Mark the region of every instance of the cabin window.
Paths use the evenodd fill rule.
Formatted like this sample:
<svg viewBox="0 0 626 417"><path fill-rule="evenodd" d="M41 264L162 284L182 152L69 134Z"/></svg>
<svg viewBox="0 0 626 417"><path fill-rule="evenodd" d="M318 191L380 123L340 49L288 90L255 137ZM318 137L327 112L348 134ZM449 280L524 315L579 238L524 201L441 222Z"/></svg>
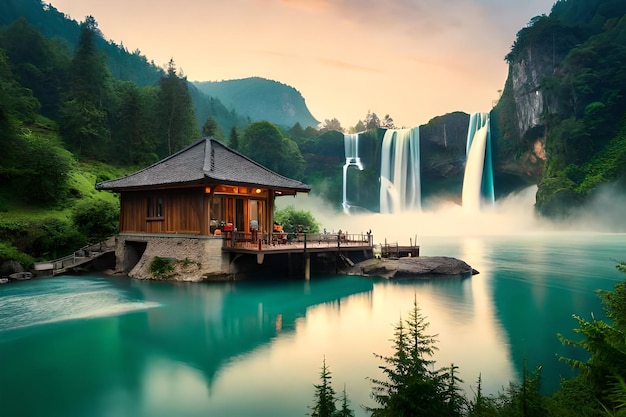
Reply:
<svg viewBox="0 0 626 417"><path fill-rule="evenodd" d="M264 220L263 222L264 216L264 201L251 199L249 207L250 229L264 230Z"/></svg>
<svg viewBox="0 0 626 417"><path fill-rule="evenodd" d="M147 219L163 219L163 199L160 197L149 197L147 200Z"/></svg>
<svg viewBox="0 0 626 417"><path fill-rule="evenodd" d="M217 221L225 221L224 211L223 204L223 197L219 196L214 196L212 200L211 215L211 219L213 219Z"/></svg>

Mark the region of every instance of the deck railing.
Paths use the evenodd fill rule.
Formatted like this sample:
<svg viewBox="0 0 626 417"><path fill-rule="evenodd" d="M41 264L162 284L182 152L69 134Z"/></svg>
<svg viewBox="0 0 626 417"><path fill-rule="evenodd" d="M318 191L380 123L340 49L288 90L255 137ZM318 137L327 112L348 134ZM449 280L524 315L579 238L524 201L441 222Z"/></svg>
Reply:
<svg viewBox="0 0 626 417"><path fill-rule="evenodd" d="M279 249L288 245L296 245L304 247L320 247L324 246L329 247L356 246L373 246L373 235L369 233L352 234L344 233L294 233L276 232L272 233L254 232L242 232L235 231L231 232L223 232L224 244L225 247L257 248L261 250L269 250L273 248Z"/></svg>

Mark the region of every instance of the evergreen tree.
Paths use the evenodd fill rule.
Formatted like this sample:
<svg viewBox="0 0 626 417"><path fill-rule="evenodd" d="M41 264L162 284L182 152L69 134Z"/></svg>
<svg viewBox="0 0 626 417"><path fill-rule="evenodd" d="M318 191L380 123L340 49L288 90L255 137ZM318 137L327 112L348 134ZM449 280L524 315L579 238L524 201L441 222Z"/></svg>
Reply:
<svg viewBox="0 0 626 417"><path fill-rule="evenodd" d="M156 87L139 87L130 81L118 81L115 85L115 103L111 125L112 141L110 160L120 164L133 165L148 165L158 160L156 153L156 142L154 125L156 124L156 117L154 109L156 98Z"/></svg>
<svg viewBox="0 0 626 417"><path fill-rule="evenodd" d="M444 368L441 376L444 387L444 400L447 404L450 415L464 415L467 408L467 402L460 386L464 382L457 376L459 367L452 364L448 368Z"/></svg>
<svg viewBox="0 0 626 417"><path fill-rule="evenodd" d="M336 395L331 383L331 373L328 368L325 361L325 356L324 359L320 374L321 383L317 385L314 385L315 389L315 400L314 404L311 408L311 417L332 417L336 416L337 409L335 404L336 400Z"/></svg>
<svg viewBox="0 0 626 417"><path fill-rule="evenodd" d="M409 416L455 416L460 414L450 408L450 402L446 395L447 390L446 379L442 377L442 371L433 370L434 361L430 359L436 350L436 336L426 334L428 323L414 300L414 305L406 321L400 320L396 326L393 340L394 352L392 356L374 355L385 363L379 367L387 378L383 379L372 379L373 390L371 395L375 402L379 404L380 408L368 408L372 413L372 417L388 416L392 417Z"/></svg>
<svg viewBox="0 0 626 417"><path fill-rule="evenodd" d="M50 117L56 116L60 97L59 93L68 68L70 58L69 54L58 39L48 40L23 17L22 17L0 32L0 48L5 50L13 68L13 73L23 86L32 90L33 94L41 103L41 113Z"/></svg>
<svg viewBox="0 0 626 417"><path fill-rule="evenodd" d="M342 393L341 404L341 408L337 411L336 416L339 417L354 417L355 415L353 410L349 408L349 400L348 400L345 386L344 384L343 395Z"/></svg>
<svg viewBox="0 0 626 417"><path fill-rule="evenodd" d="M590 322L578 316L574 316L580 327L574 331L583 337L576 341L559 336L562 342L568 345L582 348L589 353L589 357L586 361L564 358L560 358L580 372L574 380L564 381L560 390L553 398L580 415L596 415L607 410L613 412L621 407L624 402L625 395L621 388L626 375L626 280L615 285L613 291L599 291L606 314L610 322L596 319L592 314ZM618 264L617 268L624 271L624 262ZM580 412L585 409L585 413Z"/></svg>
<svg viewBox="0 0 626 417"><path fill-rule="evenodd" d="M157 106L159 125L159 134L161 138L158 149L159 157L163 158L181 149L199 138L199 133L196 118L188 88L186 77L179 75L172 58L168 64L167 74L159 81L160 88Z"/></svg>
<svg viewBox="0 0 626 417"><path fill-rule="evenodd" d="M111 77L105 62L105 55L96 49L95 40L99 33L95 19L89 15L81 26L81 33L78 47L70 65L69 78L67 89L62 102L60 113L62 134L68 145L83 156L97 159L107 154L107 148L110 138L110 133L108 125L108 107L111 97Z"/></svg>
<svg viewBox="0 0 626 417"><path fill-rule="evenodd" d="M229 140L229 145L232 149L237 150L238 150L239 146L239 135L235 126L233 126L230 131Z"/></svg>
<svg viewBox="0 0 626 417"><path fill-rule="evenodd" d="M212 137L220 141L224 141L224 132L215 118L211 116L208 116L205 121L202 128L202 137Z"/></svg>
<svg viewBox="0 0 626 417"><path fill-rule="evenodd" d="M488 396L484 396L482 389L482 377L483 376L479 375L477 383L477 389L474 398L474 400L469 402L467 417L491 417L497 415L496 407L493 398Z"/></svg>

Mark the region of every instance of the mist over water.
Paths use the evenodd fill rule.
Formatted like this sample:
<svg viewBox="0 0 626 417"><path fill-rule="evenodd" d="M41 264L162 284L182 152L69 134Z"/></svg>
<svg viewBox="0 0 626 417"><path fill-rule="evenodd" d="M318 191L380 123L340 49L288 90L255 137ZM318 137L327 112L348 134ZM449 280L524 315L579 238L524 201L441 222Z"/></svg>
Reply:
<svg viewBox="0 0 626 417"><path fill-rule="evenodd" d="M356 214L345 214L336 210L315 196L298 195L294 198L280 198L276 200L279 209L292 204L296 209L310 211L321 226L329 232L341 230L350 233L365 233L371 229L375 243L396 242L403 244L415 243L415 239L427 236L469 237L474 236L496 236L551 232L560 233L568 232L599 233L626 233L626 217L623 213L626 206L626 196L619 194L612 186L603 188L590 203L575 211L569 216L560 220L550 220L537 215L534 209L537 186L532 186L518 193L512 194L495 202L493 206L486 206L479 210L469 210L450 201L433 199L425 203L422 211L406 212L387 214L374 213Z"/></svg>

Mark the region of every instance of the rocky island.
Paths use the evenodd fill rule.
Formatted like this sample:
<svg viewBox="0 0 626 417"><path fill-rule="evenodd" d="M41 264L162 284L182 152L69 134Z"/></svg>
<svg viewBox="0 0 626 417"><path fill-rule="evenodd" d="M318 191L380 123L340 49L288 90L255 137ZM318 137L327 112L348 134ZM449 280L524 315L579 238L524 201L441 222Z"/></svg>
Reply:
<svg viewBox="0 0 626 417"><path fill-rule="evenodd" d="M345 272L350 275L357 275L367 277L380 277L389 279L410 278L424 279L441 278L466 278L479 273L469 265L463 261L452 257L438 256L426 257L428 256L422 256L418 257L384 258L376 258L370 259L357 263Z"/></svg>

